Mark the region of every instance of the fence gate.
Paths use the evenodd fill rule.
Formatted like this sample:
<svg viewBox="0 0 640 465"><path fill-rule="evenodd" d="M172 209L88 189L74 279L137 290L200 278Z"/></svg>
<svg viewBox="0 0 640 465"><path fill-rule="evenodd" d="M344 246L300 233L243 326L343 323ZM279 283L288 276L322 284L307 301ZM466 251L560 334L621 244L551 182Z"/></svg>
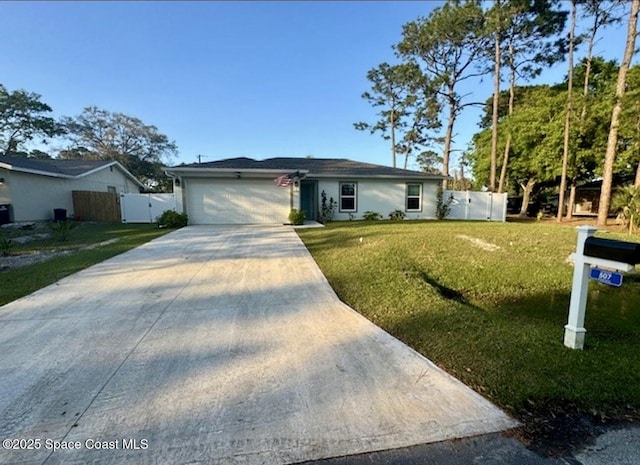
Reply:
<svg viewBox="0 0 640 465"><path fill-rule="evenodd" d="M157 217L167 210L176 210L176 204L175 194L120 194L121 220L124 223L150 223L155 222Z"/></svg>
<svg viewBox="0 0 640 465"><path fill-rule="evenodd" d="M443 193L443 199L445 202L450 201L450 212L447 218L452 219L476 220L495 221L506 221L506 213L507 193L500 194L488 192L456 191L445 190Z"/></svg>
<svg viewBox="0 0 640 465"><path fill-rule="evenodd" d="M120 208L118 194L109 192L79 191L72 191L72 198L74 209L74 215L81 220L112 223L116 223L120 222Z"/></svg>

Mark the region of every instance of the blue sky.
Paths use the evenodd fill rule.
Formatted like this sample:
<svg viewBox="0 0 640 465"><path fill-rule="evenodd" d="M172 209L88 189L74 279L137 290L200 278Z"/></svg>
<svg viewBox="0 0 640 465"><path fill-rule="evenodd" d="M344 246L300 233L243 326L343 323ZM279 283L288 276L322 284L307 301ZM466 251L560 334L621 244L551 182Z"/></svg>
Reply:
<svg viewBox="0 0 640 465"><path fill-rule="evenodd" d="M200 153L205 161L245 155L259 159L278 156L338 157L389 165L391 160L389 143L379 136L354 130L354 121L375 121L375 110L359 96L369 88L366 72L383 61L394 62L393 44L400 42L402 25L428 13L440 2L327 2L0 2L0 28L5 36L0 47L0 82L11 91L20 88L37 93L53 108L55 116L76 115L89 105L138 117L177 142L180 154L167 164L194 163ZM607 29L595 52L620 61L623 52L626 26ZM478 111L470 111L459 119L454 149L464 149L477 127ZM492 92L492 76L473 84L474 99L484 101ZM567 71L564 63L545 71L536 82L557 82Z"/></svg>

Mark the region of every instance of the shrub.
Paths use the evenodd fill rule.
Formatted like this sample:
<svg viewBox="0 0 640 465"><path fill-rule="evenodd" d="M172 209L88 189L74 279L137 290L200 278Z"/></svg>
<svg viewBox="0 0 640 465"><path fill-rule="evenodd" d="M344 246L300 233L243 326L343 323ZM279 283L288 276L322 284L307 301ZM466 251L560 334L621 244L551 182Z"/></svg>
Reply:
<svg viewBox="0 0 640 465"><path fill-rule="evenodd" d="M292 208L288 217L289 221L294 225L303 225L306 218L306 215L304 211L300 210L294 208L293 210Z"/></svg>
<svg viewBox="0 0 640 465"><path fill-rule="evenodd" d="M0 236L0 255L5 256L9 255L12 247L14 246L14 242L10 239L3 236Z"/></svg>
<svg viewBox="0 0 640 465"><path fill-rule="evenodd" d="M363 215L363 219L367 221L373 221L382 219L382 215L380 213L372 211L365 211Z"/></svg>
<svg viewBox="0 0 640 465"><path fill-rule="evenodd" d="M624 223L629 229L629 235L633 232L634 227L640 226L640 188L636 187L631 184L620 189L614 196L612 200L612 209L619 213Z"/></svg>
<svg viewBox="0 0 640 465"><path fill-rule="evenodd" d="M404 219L406 215L404 214L406 213L400 210L395 210L390 213L389 214L390 219L394 221L399 221Z"/></svg>
<svg viewBox="0 0 640 465"><path fill-rule="evenodd" d="M62 242L67 241L72 230L76 228L80 224L74 221L57 221L49 224L49 228L52 232L53 237L55 241Z"/></svg>
<svg viewBox="0 0 640 465"><path fill-rule="evenodd" d="M185 213L179 213L173 210L165 210L157 219L157 223L160 228L180 228L186 226L188 223L188 215Z"/></svg>

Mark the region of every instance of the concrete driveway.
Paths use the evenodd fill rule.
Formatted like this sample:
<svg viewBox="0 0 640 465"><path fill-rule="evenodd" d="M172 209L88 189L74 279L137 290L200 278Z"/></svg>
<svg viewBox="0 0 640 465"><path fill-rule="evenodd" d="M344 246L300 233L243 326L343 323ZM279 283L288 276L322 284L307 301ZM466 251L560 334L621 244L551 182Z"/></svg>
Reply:
<svg viewBox="0 0 640 465"><path fill-rule="evenodd" d="M5 441L0 452L0 464L284 464L389 449L502 430L516 423L486 400L340 302L293 230L286 227L187 227L62 280L52 286L0 308L0 439L27 439L22 443ZM14 451L13 446L32 448Z"/></svg>

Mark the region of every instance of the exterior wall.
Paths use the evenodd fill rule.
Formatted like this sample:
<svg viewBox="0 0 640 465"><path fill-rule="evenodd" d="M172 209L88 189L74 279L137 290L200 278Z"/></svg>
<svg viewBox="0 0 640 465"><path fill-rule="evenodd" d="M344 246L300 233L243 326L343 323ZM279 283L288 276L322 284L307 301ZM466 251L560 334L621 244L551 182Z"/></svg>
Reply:
<svg viewBox="0 0 640 465"><path fill-rule="evenodd" d="M104 192L107 191L109 186L115 187L117 193L139 193L141 188L115 166L111 166L90 175L74 180L66 180L74 186L72 190L80 190Z"/></svg>
<svg viewBox="0 0 640 465"><path fill-rule="evenodd" d="M117 193L139 193L139 187L115 166L107 168L79 179L70 179L31 174L16 171L0 170L0 177L5 177L5 183L0 188L0 203L12 203L13 221L18 222L25 221L48 220L53 219L53 209L60 208L66 209L68 215L73 215L73 208L72 191L77 190L108 192L108 186L114 186Z"/></svg>
<svg viewBox="0 0 640 465"><path fill-rule="evenodd" d="M415 180L409 179L405 180L385 179L341 179L319 179L318 190L318 201L321 202L321 194L324 189L328 200L331 196L338 204L334 218L338 221L351 219L349 213L339 211L339 186L341 182L353 182L357 183L356 204L357 211L352 213L354 219L362 219L365 211L373 211L381 214L387 220L391 211L398 210L405 212L405 219L434 219L436 215L436 187L440 180ZM406 192L408 183L416 184L422 184L421 212L406 211Z"/></svg>

